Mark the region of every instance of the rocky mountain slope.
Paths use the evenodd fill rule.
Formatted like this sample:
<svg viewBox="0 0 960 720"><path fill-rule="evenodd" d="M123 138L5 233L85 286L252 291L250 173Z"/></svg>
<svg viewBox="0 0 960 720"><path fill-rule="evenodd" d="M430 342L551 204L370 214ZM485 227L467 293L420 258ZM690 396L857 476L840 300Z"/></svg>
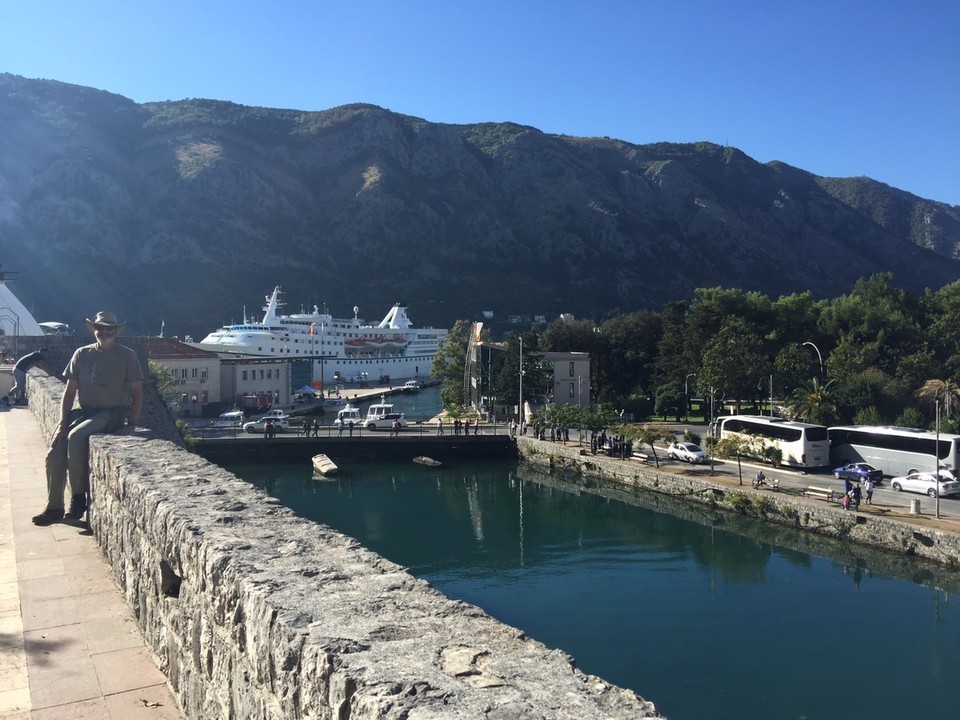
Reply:
<svg viewBox="0 0 960 720"><path fill-rule="evenodd" d="M695 287L720 285L760 290L772 296L808 289L823 297L846 292L860 276L892 270L897 285L916 291L939 287L960 277L960 207L929 201L865 178L822 178L781 163L759 164L736 149L706 143L638 145L605 138L554 136L514 124L443 125L361 104L319 112L254 108L207 100L138 104L106 91L0 74L0 263L21 273L13 289L40 320L61 320L80 327L84 316L107 307L130 319L132 332L179 334L200 336L222 323L257 314L264 294L280 283L287 292L288 310L317 303L342 316L358 304L362 318L379 319L394 301L407 302L415 322L439 326L492 309L498 316L571 313L598 318L690 297Z"/></svg>

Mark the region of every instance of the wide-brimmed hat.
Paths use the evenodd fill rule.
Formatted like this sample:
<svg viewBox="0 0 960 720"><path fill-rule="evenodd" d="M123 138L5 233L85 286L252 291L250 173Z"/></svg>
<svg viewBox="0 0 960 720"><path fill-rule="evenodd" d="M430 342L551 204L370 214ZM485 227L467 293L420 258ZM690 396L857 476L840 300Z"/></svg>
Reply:
<svg viewBox="0 0 960 720"><path fill-rule="evenodd" d="M95 317L86 319L86 323L88 330L92 333L97 325L113 327L118 329L118 331L124 327L126 323L119 321L114 313L101 311L97 313Z"/></svg>

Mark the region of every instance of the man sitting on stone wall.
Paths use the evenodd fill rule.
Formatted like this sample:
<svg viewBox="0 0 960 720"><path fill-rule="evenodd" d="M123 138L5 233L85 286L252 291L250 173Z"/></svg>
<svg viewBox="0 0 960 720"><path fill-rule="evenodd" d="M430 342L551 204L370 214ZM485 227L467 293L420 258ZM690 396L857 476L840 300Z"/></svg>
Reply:
<svg viewBox="0 0 960 720"><path fill-rule="evenodd" d="M36 525L48 525L63 519L80 520L88 508L89 476L89 437L96 433L118 432L125 435L133 431L139 418L143 399L142 372L136 352L118 343L117 338L125 324L118 321L114 312L101 312L85 323L97 342L81 347L75 352L63 373L66 383L61 402L60 422L46 459L48 494L47 508L32 519ZM69 511L64 513L64 490L68 476L72 495ZM129 410L126 406L128 391L131 398ZM79 409L73 408L75 398L79 400Z"/></svg>

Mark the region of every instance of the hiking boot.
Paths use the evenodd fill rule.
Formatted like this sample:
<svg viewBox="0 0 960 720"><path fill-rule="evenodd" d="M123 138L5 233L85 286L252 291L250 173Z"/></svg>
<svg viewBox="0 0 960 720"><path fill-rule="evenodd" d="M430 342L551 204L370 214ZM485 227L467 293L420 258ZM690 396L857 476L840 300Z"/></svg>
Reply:
<svg viewBox="0 0 960 720"><path fill-rule="evenodd" d="M62 516L66 519L73 520L80 520L86 511L87 509L87 501L85 493L72 495L69 511Z"/></svg>
<svg viewBox="0 0 960 720"><path fill-rule="evenodd" d="M33 517L32 521L35 525L42 526L46 526L58 522L63 519L64 515L63 509L53 509L47 508L40 514Z"/></svg>

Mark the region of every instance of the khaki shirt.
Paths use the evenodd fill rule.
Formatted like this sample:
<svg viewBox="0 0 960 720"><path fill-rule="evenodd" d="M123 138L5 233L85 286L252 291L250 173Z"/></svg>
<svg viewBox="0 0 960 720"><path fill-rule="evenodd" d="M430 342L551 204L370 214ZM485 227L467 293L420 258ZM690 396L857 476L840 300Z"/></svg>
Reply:
<svg viewBox="0 0 960 720"><path fill-rule="evenodd" d="M115 343L109 350L98 350L95 343L77 349L63 373L65 379L77 381L79 405L85 409L118 407L125 405L129 387L131 383L144 380L137 355L132 349Z"/></svg>

